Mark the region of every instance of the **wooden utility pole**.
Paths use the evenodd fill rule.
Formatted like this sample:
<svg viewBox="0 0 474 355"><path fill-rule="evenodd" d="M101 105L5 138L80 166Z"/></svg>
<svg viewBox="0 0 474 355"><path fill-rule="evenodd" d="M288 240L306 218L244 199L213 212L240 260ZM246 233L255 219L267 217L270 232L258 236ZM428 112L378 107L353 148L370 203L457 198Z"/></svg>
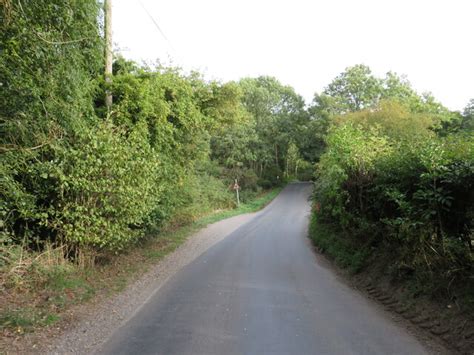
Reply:
<svg viewBox="0 0 474 355"><path fill-rule="evenodd" d="M110 83L112 79L112 63L113 59L112 46L112 0L106 0L104 1L105 39L105 77L106 83ZM112 94L109 89L106 92L105 101L106 107L110 110L112 103Z"/></svg>
<svg viewBox="0 0 474 355"><path fill-rule="evenodd" d="M239 187L238 182L236 178L234 184L233 188L236 192L237 206L240 206L240 200L239 193L240 185Z"/></svg>

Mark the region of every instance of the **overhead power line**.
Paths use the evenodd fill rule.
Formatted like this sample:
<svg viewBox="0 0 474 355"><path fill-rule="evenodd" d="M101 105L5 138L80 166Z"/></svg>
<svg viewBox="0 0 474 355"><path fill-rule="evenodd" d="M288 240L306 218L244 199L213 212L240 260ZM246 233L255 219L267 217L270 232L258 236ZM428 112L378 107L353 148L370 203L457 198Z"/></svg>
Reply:
<svg viewBox="0 0 474 355"><path fill-rule="evenodd" d="M147 9L144 5L141 0L138 0L138 1L143 9L146 13L162 36L166 41L169 45L172 50L175 51L175 50L172 44L161 28L158 23L155 19Z"/></svg>

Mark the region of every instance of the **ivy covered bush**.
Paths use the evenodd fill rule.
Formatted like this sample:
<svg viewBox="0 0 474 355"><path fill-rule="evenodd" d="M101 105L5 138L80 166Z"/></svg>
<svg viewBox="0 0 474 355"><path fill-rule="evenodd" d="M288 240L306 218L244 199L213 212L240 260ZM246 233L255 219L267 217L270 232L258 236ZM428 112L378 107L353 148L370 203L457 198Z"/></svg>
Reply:
<svg viewBox="0 0 474 355"><path fill-rule="evenodd" d="M159 186L161 164L147 140L147 131L145 123L137 124L129 133L111 123L104 120L77 141L74 146L58 149L56 161L54 165L56 173L49 178L57 181L57 195L49 208L44 224L52 228L63 241L75 245L84 245L117 250L122 248L138 237L142 231L145 218L156 206L162 192Z"/></svg>
<svg viewBox="0 0 474 355"><path fill-rule="evenodd" d="M101 71L102 41L99 35L99 5L94 1L31 1L27 3L6 0L2 2L2 27L0 33L2 48L0 60L0 114L2 134L0 140L2 154L0 158L1 174L0 189L1 193L0 212L2 220L2 239L32 245L47 239L53 241L60 237L52 225L55 204L62 192L57 163L63 163L64 152L78 146L79 138L87 133L95 124L93 97L97 88L96 79Z"/></svg>
<svg viewBox="0 0 474 355"><path fill-rule="evenodd" d="M114 66L116 76L111 87L114 97L114 107L108 112L103 105L104 85L102 78L102 39L100 35L100 9L96 1L58 1L47 2L32 1L26 6L19 2L6 1L3 9L2 56L0 65L2 137L1 174L1 192L2 242L11 242L34 248L42 248L43 243L65 244L73 248L94 248L98 250L120 250L140 238L151 225L160 225L173 216L178 208L183 208L196 202L196 166L207 161L209 146L209 131L217 120L206 114L201 104L202 94L198 97L198 89L205 93L208 84L196 77L186 77L174 69L147 70L119 58ZM205 175L214 189L199 200L208 208L231 207L231 195L216 176ZM215 85L207 98L220 91L220 85ZM223 102L215 97L213 102L216 109ZM231 98L231 104L240 105L240 101ZM197 213L187 218L196 218Z"/></svg>

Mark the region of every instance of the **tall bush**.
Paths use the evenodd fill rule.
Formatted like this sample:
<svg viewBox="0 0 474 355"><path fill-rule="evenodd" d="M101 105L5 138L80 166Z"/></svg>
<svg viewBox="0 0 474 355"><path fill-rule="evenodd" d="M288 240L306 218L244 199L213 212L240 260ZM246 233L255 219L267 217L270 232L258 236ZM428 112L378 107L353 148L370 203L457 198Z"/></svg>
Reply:
<svg viewBox="0 0 474 355"><path fill-rule="evenodd" d="M0 157L1 173L1 192L0 213L2 220L3 236L18 241L25 240L31 243L36 239L55 238L54 234L44 222L52 201L58 193L58 185L49 177L54 175L58 149L67 149L94 121L92 98L97 87L94 81L101 69L102 43L99 33L99 6L95 0L73 1L55 0L46 2L33 0L27 2L4 0L2 4L2 29L0 33L2 48L0 55L0 116L2 133L0 139L2 153Z"/></svg>
<svg viewBox="0 0 474 355"><path fill-rule="evenodd" d="M445 285L450 282L467 277L473 272L473 260L474 162L474 139L470 136L461 134L438 137L431 128L436 125L436 120L429 121L429 117L411 113L392 104L380 106L376 109L341 116L330 130L327 139L328 148L321 158L317 171L318 179L315 196L320 205L319 219L344 231L341 238L351 239L355 248L370 250L375 247L380 252L389 251L394 260L393 270L411 270L425 280L430 280L431 284Z"/></svg>

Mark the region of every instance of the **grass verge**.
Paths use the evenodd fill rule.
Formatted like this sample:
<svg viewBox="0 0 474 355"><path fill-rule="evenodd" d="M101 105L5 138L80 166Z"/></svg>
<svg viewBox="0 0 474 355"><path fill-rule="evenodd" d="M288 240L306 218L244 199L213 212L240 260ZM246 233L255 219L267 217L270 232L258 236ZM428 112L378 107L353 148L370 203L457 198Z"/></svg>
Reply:
<svg viewBox="0 0 474 355"><path fill-rule="evenodd" d="M217 212L204 217L194 222L194 225L201 227L214 223L227 218L246 213L250 213L255 212L263 208L273 200L281 191L284 187L278 187L263 194L259 196L247 203L243 203L238 207L234 209L226 210Z"/></svg>

